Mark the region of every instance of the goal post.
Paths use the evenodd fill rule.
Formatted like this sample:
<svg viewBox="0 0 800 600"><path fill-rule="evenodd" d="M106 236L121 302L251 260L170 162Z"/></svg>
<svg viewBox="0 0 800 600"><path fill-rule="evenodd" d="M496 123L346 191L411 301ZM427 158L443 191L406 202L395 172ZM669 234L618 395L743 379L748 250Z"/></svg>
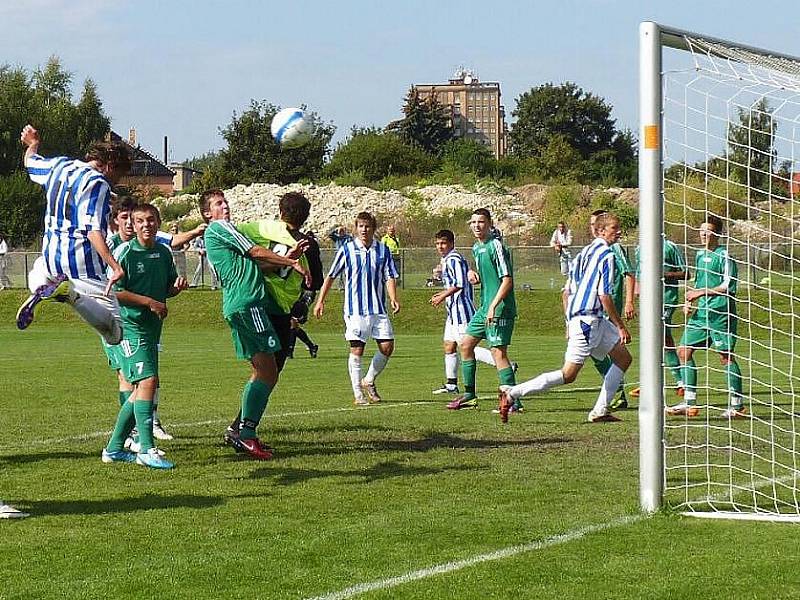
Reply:
<svg viewBox="0 0 800 600"><path fill-rule="evenodd" d="M665 506L700 516L759 520L800 521L800 198L800 175L794 173L800 159L800 58L649 22L640 24L639 226L640 230L640 505L643 512L654 512ZM678 345L689 318L677 307L668 325L664 313L685 300L685 285L680 285L678 302L665 306L664 249L667 238L683 253L690 277L694 277L696 257L701 250L700 227L708 214L723 222L719 253L726 267L721 295L728 308L722 314L710 300L695 316L695 326L703 314L705 331L713 332L710 348L699 348L689 366L671 364L666 360L665 329ZM697 410L689 416L665 416L665 406L679 402L675 384L688 385L674 374L691 377ZM698 259L709 263L709 254L701 252ZM731 419L730 407L743 406Z"/></svg>

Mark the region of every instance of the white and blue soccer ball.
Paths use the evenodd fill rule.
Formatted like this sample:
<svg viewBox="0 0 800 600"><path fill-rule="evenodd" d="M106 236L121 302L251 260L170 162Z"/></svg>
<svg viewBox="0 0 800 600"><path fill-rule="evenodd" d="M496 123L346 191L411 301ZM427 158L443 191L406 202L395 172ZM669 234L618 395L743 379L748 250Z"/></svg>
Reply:
<svg viewBox="0 0 800 600"><path fill-rule="evenodd" d="M297 148L302 146L308 142L312 137L314 128L311 119L307 117L301 109L297 108L285 108L276 113L271 122L271 132L275 140L284 148Z"/></svg>

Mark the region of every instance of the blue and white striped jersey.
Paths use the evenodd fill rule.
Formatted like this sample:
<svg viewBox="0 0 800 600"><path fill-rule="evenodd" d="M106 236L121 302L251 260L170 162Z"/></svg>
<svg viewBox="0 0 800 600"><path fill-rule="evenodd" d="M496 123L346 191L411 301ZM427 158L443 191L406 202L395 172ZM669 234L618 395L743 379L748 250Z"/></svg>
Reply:
<svg viewBox="0 0 800 600"><path fill-rule="evenodd" d="M598 237L580 251L570 265L569 284L569 296L566 315L568 319L577 316L600 316L604 315L604 309L600 302L599 296L604 295L611 296L613 292L615 261L614 254L606 241Z"/></svg>
<svg viewBox="0 0 800 600"><path fill-rule="evenodd" d="M344 311L345 316L362 316L386 314L385 292L386 281L391 278L398 279L398 273L390 252L387 246L375 239L368 249L358 238L346 242L338 249L328 274L333 279L341 274L344 279L345 294Z"/></svg>
<svg viewBox="0 0 800 600"><path fill-rule="evenodd" d="M88 231L100 231L105 239L107 230L111 196L111 188L103 175L85 162L64 157L46 158L34 154L25 162L30 179L44 187L47 202L45 214L42 252L50 274L65 274L74 279L89 279L100 280L105 277L105 266L87 238Z"/></svg>
<svg viewBox="0 0 800 600"><path fill-rule="evenodd" d="M473 298L473 285L467 280L468 264L465 258L455 250L451 250L446 256L441 259L443 287L447 289L455 287L460 288L458 292L446 298L445 303L447 315L447 322L456 325L467 324L476 311Z"/></svg>

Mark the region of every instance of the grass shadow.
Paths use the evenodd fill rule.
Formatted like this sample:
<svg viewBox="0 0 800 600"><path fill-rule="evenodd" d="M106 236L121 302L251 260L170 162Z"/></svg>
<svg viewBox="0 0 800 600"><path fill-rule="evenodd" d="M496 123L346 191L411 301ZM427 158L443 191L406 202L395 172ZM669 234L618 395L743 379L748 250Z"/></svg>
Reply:
<svg viewBox="0 0 800 600"><path fill-rule="evenodd" d="M203 509L219 506L226 501L222 496L208 496L183 494L171 496L164 496L153 494L146 494L134 497L91 500L47 500L27 503L23 505L26 511L32 514L52 516L61 515L95 515L132 513L141 511L186 508Z"/></svg>

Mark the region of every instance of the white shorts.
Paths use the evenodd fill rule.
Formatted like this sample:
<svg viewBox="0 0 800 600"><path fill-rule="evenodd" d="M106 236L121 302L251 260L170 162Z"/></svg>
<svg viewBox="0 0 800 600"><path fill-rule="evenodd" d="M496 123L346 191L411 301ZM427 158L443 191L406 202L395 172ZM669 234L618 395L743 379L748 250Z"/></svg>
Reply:
<svg viewBox="0 0 800 600"><path fill-rule="evenodd" d="M69 278L73 288L78 294L92 298L100 305L114 316L115 319L120 320L120 311L118 302L115 294L112 290L107 297L104 293L108 282L104 276L102 280L86 279L77 279ZM35 260L29 273L28 282L31 293L35 292L38 287L45 284L52 279L43 256L40 256Z"/></svg>
<svg viewBox="0 0 800 600"><path fill-rule="evenodd" d="M443 340L445 342L455 342L460 344L461 340L465 334L467 329L468 323L458 324L454 324L449 321L447 321L445 325Z"/></svg>
<svg viewBox="0 0 800 600"><path fill-rule="evenodd" d="M568 342L564 361L576 364L583 364L590 355L594 358L600 360L606 357L609 353L620 340L619 333L615 325L606 319L599 317L573 317L568 324Z"/></svg>
<svg viewBox="0 0 800 600"><path fill-rule="evenodd" d="M345 338L349 341L360 341L366 343L370 338L380 340L394 340L393 325L386 314L377 315L361 316L357 315L344 317L346 327L345 334Z"/></svg>

